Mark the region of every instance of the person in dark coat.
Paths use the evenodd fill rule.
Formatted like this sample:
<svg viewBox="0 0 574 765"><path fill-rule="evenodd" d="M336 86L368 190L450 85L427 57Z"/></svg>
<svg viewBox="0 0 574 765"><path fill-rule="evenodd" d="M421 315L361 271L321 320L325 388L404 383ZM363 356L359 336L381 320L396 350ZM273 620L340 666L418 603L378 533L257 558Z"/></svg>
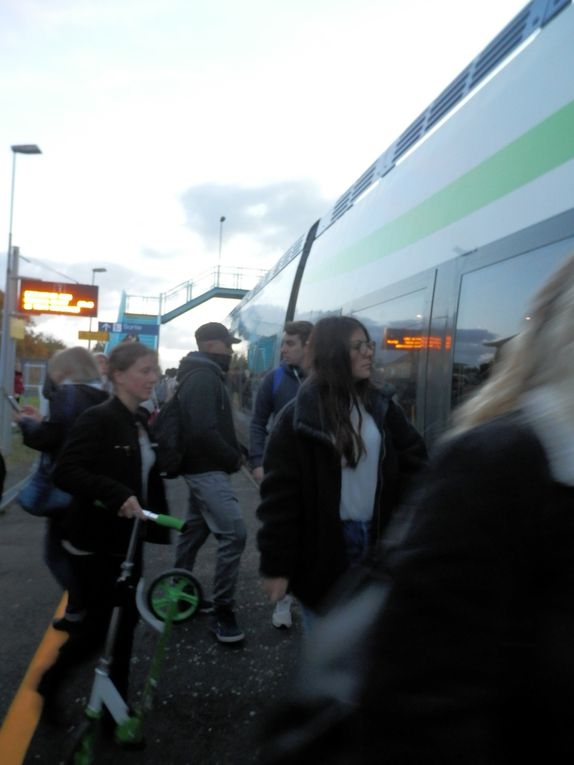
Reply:
<svg viewBox="0 0 574 765"><path fill-rule="evenodd" d="M357 625L349 616L361 608L357 596L325 618L321 643L313 647L314 655L329 656L330 666L302 666L302 681L269 742L268 765L286 765L306 761L320 748L322 763L410 765L521 765L525 762L561 763L574 757L574 485L574 255L562 265L535 297L522 333L508 343L488 382L456 412L452 429L445 436L409 502L399 509L385 539L378 573L384 589L378 606L365 615L360 635L347 630L344 646L335 624ZM346 683L333 676L332 666L348 668ZM359 662L353 650L365 635L363 656Z"/></svg>
<svg viewBox="0 0 574 765"><path fill-rule="evenodd" d="M238 499L231 484L230 475L241 468L242 457L234 426L231 404L225 381L232 354L232 345L241 341L231 335L225 326L216 321L199 326L195 333L198 349L182 359L178 372L178 386L177 394L182 415L181 421L184 447L182 473L189 490L189 500L185 528L178 541L175 564L192 572L199 551L212 533L217 541L217 551L213 589L213 600L204 605L204 610L212 609L211 630L220 643L238 643L244 640L244 634L235 617L234 600L241 557L245 546L247 534Z"/></svg>
<svg viewBox="0 0 574 765"><path fill-rule="evenodd" d="M42 452L43 468L48 475L53 471L57 459L76 419L84 410L107 399L109 395L103 391L97 366L92 355L84 347L73 347L55 353L48 362L47 376L52 386L48 417L44 418L38 409L26 404L15 418L20 428L25 446ZM68 594L65 616L52 622L55 628L66 630L83 617L83 608L79 594L76 589L76 583L69 554L62 548L63 523L66 511L63 507L46 517L46 530L44 552L44 559L53 576Z"/></svg>
<svg viewBox="0 0 574 765"><path fill-rule="evenodd" d="M160 514L168 512L162 479L155 463L155 455L147 431L147 416L139 410L140 404L149 398L157 380L157 354L147 346L135 342L118 344L109 356L109 374L114 386L114 395L103 403L86 411L76 420L69 438L59 457L53 475L55 484L75 497L64 521L64 546L73 559L76 573L82 583L86 617L62 647L55 663L43 676L38 689L44 697L47 717L57 719L59 715L59 691L73 667L101 649L116 599L116 584L132 532L134 517L145 521L144 508ZM123 609L115 646L111 678L123 698L127 697L129 666L134 629L138 618L134 589L142 570L143 540L164 543L170 541L164 530L154 525L144 523L142 537L139 541L131 584L122 594Z"/></svg>
<svg viewBox="0 0 574 765"><path fill-rule="evenodd" d="M341 575L352 565L361 563L381 536L395 508L426 459L426 450L422 438L393 400L391 388L378 389L371 383L372 361L375 348L364 325L354 318L345 316L324 318L316 324L309 341L310 374L295 399L282 410L270 435L264 459L264 471L258 515L262 523L257 539L260 552L260 569L265 590L273 603L282 598L289 586L302 605L305 623L309 626L327 594Z"/></svg>

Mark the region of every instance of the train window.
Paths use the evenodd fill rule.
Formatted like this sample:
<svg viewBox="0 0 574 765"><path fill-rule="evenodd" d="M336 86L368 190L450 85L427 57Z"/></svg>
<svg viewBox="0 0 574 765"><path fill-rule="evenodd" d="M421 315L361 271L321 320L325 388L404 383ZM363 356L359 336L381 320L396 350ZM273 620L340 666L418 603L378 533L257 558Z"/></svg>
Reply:
<svg viewBox="0 0 574 765"><path fill-rule="evenodd" d="M468 273L463 276L461 284L454 348L452 379L452 406L456 405L479 386L488 376L492 367L506 342L521 331L528 320L527 311L532 296L572 247L571 240L568 245L563 241L542 249L529 252Z"/></svg>
<svg viewBox="0 0 574 765"><path fill-rule="evenodd" d="M362 310L353 312L354 316L364 323L377 345L375 360L375 380L389 382L396 387L399 400L408 417L415 423L417 414L417 386L421 353L426 347L427 339L425 333L426 325L424 321L426 290L422 289L372 306Z"/></svg>
<svg viewBox="0 0 574 765"><path fill-rule="evenodd" d="M265 374L278 363L278 351L291 290L298 261L297 257L274 277L260 292L256 292L248 303L241 306L241 310L233 311L231 315L231 330L234 335L242 339L242 343L234 346L234 354L228 378L234 409L241 411L246 415L250 414L261 381Z"/></svg>

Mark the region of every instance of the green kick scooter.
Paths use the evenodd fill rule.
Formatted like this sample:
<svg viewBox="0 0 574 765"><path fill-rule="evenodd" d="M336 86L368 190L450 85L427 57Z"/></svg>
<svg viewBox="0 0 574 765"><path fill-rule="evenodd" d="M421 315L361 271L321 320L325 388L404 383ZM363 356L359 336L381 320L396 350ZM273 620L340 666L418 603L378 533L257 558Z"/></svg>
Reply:
<svg viewBox="0 0 574 765"><path fill-rule="evenodd" d="M136 594L137 607L144 620L160 634L140 699L134 710L130 709L110 679L110 669L113 659L113 652L122 610L122 605L115 605L106 637L104 652L98 663L84 720L77 732L66 762L70 765L91 765L94 761L94 751L100 722L106 707L116 724L114 735L116 743L127 748L139 748L144 745L143 728L144 717L151 709L173 624L186 621L196 614L200 606L202 595L200 585L190 573L183 569L169 569L158 576L152 581L145 597L143 578L139 581ZM129 585L137 547L141 521L136 519L130 539L127 556L122 564L118 583L120 587ZM144 511L149 521L181 532L184 522L172 517Z"/></svg>

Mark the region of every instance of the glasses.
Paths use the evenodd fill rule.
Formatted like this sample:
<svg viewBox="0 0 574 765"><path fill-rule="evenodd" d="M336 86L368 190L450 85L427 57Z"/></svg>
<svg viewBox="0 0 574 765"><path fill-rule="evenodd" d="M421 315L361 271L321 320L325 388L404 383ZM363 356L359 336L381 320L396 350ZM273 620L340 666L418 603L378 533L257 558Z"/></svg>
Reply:
<svg viewBox="0 0 574 765"><path fill-rule="evenodd" d="M355 341L350 343L350 349L358 352L365 356L368 353L374 353L376 348L376 343L373 341L359 340L361 341Z"/></svg>

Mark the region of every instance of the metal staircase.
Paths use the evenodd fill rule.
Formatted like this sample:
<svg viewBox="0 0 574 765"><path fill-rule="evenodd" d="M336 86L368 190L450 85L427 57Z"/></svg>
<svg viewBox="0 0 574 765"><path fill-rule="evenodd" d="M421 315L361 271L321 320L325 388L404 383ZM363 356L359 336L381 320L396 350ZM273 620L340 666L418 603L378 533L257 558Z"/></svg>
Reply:
<svg viewBox="0 0 574 765"><path fill-rule="evenodd" d="M117 322L110 325L106 351L111 350L115 345L131 336L137 337L143 343L157 350L160 326L214 298L242 299L257 283L266 274L266 270L250 268L230 268L216 267L155 296L145 296L122 293Z"/></svg>

